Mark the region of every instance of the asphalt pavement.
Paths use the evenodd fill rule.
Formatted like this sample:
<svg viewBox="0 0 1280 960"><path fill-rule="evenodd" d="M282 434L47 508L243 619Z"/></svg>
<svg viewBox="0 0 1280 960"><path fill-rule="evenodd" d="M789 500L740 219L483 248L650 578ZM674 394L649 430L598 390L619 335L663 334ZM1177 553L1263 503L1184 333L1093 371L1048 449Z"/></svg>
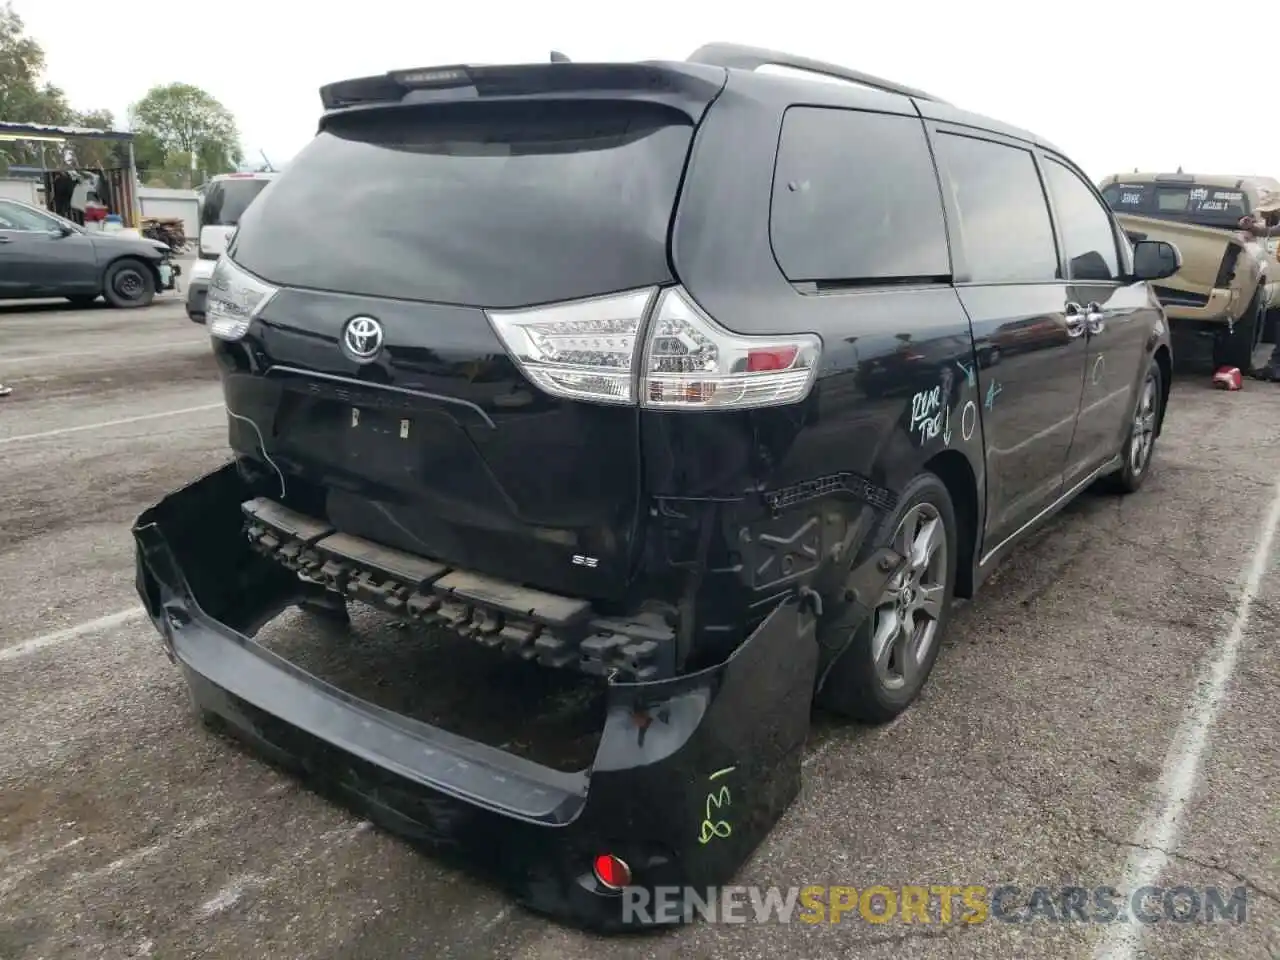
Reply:
<svg viewBox="0 0 1280 960"><path fill-rule="evenodd" d="M933 678L920 702L891 726L870 730L817 718L805 758L803 794L735 882L764 888L910 886L1114 887L1126 895L1144 884L1247 891L1244 922L1094 923L1053 919L872 923L854 909L838 923L711 923L603 942L526 914L500 894L353 817L194 721L181 680L136 604L130 522L155 500L226 460L226 425L205 328L189 323L174 297L145 310L0 307L0 380L14 389L0 404L0 958L143 957L584 960L591 958L949 957L1194 960L1280 957L1280 660L1276 654L1280 591L1280 386L1248 382L1242 393L1213 392L1203 372L1178 381L1147 488L1131 499L1088 493L1006 562L977 600L959 609ZM359 613L350 633L292 614L270 628L278 643L339 677L368 678L371 662L389 665L375 686L438 681L438 662L422 656L431 638L409 639L383 616Z"/></svg>

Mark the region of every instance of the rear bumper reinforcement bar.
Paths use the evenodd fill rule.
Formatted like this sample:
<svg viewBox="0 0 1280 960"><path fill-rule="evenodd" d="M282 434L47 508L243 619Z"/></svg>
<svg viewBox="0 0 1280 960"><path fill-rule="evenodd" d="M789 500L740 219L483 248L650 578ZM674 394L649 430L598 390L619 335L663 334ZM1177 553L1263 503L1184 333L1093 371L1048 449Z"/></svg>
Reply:
<svg viewBox="0 0 1280 960"><path fill-rule="evenodd" d="M403 617L449 628L483 645L553 667L572 667L589 674L639 681L660 679L675 674L675 630L657 612L633 618L601 618L584 599L565 597L457 569L334 530L328 523L296 512L262 497L241 504L247 519L247 538L260 553L337 593Z"/></svg>

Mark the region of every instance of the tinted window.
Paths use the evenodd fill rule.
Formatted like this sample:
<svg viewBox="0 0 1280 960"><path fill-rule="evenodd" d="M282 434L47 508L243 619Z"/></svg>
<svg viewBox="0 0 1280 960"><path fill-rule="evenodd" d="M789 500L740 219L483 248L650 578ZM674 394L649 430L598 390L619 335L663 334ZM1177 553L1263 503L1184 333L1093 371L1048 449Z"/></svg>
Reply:
<svg viewBox="0 0 1280 960"><path fill-rule="evenodd" d="M1127 213L1141 214L1150 207L1150 186L1145 184L1131 184L1117 183L1108 186L1102 193L1104 199L1111 208L1121 213Z"/></svg>
<svg viewBox="0 0 1280 960"><path fill-rule="evenodd" d="M1183 213L1196 217L1224 217L1229 220L1237 221L1248 213L1248 203L1243 190L1206 186L1161 186L1156 187L1157 210L1166 213Z"/></svg>
<svg viewBox="0 0 1280 960"><path fill-rule="evenodd" d="M958 228L973 282L1024 282L1056 280L1058 273L1058 254L1042 185L1032 154L1025 150L964 136L942 134L937 138L936 147L946 189L950 190L959 211Z"/></svg>
<svg viewBox="0 0 1280 960"><path fill-rule="evenodd" d="M793 282L808 280L863 280L946 277L951 272L939 188L920 119L837 109L792 107L785 114L776 164L771 211L771 237L774 253L784 274Z"/></svg>
<svg viewBox="0 0 1280 960"><path fill-rule="evenodd" d="M585 102L572 103L471 103L398 108L332 122L297 156L241 221L233 255L246 269L281 284L411 300L507 307L583 297L668 281L667 235L691 136L689 120L658 105Z"/></svg>
<svg viewBox="0 0 1280 960"><path fill-rule="evenodd" d="M1074 171L1049 157L1044 167L1060 229L1072 280L1085 281L1103 281L1116 279L1119 274L1116 236L1106 207L1100 203L1090 187Z"/></svg>
<svg viewBox="0 0 1280 960"><path fill-rule="evenodd" d="M249 204L257 197L270 181L263 179L251 179L247 178L214 182L207 188L201 211L201 225L234 226L238 224Z"/></svg>

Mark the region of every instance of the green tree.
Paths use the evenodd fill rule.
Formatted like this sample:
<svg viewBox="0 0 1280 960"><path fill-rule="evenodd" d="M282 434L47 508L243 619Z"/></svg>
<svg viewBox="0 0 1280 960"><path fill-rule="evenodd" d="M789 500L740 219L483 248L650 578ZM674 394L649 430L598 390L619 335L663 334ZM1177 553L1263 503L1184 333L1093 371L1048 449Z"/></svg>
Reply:
<svg viewBox="0 0 1280 960"><path fill-rule="evenodd" d="M44 52L38 43L26 34L24 22L7 1L0 11L0 119L8 122L58 124L71 120L72 113L64 93L61 89L42 79L45 66ZM4 146L2 151L8 163L28 163L42 156L39 144L13 142Z"/></svg>
<svg viewBox="0 0 1280 960"><path fill-rule="evenodd" d="M189 164L192 154L196 157L199 170L205 176L234 170L243 157L234 116L217 100L199 87L183 83L174 83L153 88L131 108L132 127L135 132L152 137L163 152L165 169L172 170L179 155Z"/></svg>
<svg viewBox="0 0 1280 960"><path fill-rule="evenodd" d="M101 169L126 166L128 162L128 146L125 142L76 139L68 142L69 158L73 166L83 169ZM114 116L109 110L93 110L73 113L69 120L72 125L87 128L106 130L114 130Z"/></svg>
<svg viewBox="0 0 1280 960"><path fill-rule="evenodd" d="M135 162L140 173L161 170L166 165L166 154L163 146L153 134L146 132L136 132L134 140Z"/></svg>

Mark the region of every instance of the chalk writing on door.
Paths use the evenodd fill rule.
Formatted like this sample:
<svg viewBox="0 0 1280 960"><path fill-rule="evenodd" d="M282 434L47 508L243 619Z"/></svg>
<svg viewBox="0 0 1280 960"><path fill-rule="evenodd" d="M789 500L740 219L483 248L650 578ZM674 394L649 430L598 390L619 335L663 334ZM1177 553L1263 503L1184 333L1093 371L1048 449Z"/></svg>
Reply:
<svg viewBox="0 0 1280 960"><path fill-rule="evenodd" d="M925 442L938 436L942 428L943 409L942 405L943 395L941 386L936 386L929 390L918 392L912 397L910 431L914 434L919 433L921 442Z"/></svg>
<svg viewBox="0 0 1280 960"><path fill-rule="evenodd" d="M969 441L972 436L976 426L977 414L977 409L974 401L970 400L965 403L962 413L962 437L965 442Z"/></svg>
<svg viewBox="0 0 1280 960"><path fill-rule="evenodd" d="M992 410L996 397L1002 392L1002 388L998 381L991 380L986 393L985 404L986 409Z"/></svg>

